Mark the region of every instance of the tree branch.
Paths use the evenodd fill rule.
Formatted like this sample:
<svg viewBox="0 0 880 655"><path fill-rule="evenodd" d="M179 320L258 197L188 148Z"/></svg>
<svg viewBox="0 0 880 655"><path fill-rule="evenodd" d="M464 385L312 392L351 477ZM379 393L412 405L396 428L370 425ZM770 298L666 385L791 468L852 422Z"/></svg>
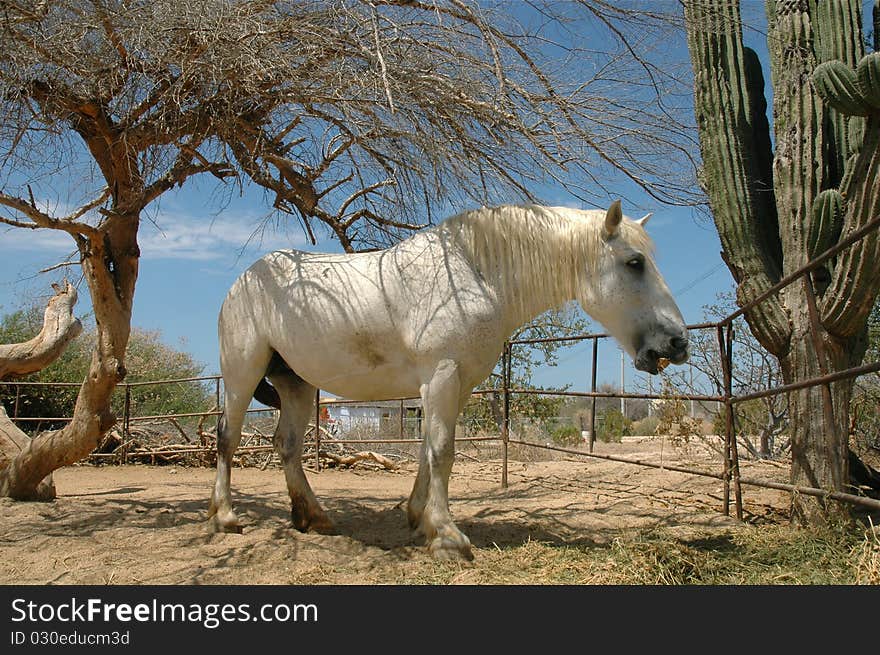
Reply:
<svg viewBox="0 0 880 655"><path fill-rule="evenodd" d="M43 369L61 355L70 341L82 332L82 324L73 314L73 308L77 300L77 291L68 282L65 288L55 287L55 296L50 300L44 313L43 325L39 334L28 341L17 344L0 345L0 380L13 376L20 376Z"/></svg>
<svg viewBox="0 0 880 655"><path fill-rule="evenodd" d="M225 162L209 162L191 146L186 144L179 144L180 149L176 161L167 173L146 187L137 202L137 212L151 202L176 185L181 187L189 177L202 173L210 173L219 180L223 181L229 177L236 177L238 173ZM193 157L199 159L199 163L192 162Z"/></svg>
<svg viewBox="0 0 880 655"><path fill-rule="evenodd" d="M64 231L76 236L96 237L100 232L94 227L85 223L77 222L75 219L101 204L106 199L109 192L105 190L98 199L89 203L64 219L57 219L38 209L34 204L19 197L13 196L0 191L0 204L9 207L30 219L32 223L0 217L0 222L17 227L23 227L31 229L45 228Z"/></svg>

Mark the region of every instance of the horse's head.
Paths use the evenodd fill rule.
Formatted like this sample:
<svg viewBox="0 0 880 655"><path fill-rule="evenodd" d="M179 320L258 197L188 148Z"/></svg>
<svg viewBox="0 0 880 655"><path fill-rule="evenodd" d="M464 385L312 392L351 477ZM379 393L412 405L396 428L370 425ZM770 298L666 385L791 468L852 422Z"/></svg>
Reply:
<svg viewBox="0 0 880 655"><path fill-rule="evenodd" d="M606 212L602 228L600 253L582 288L580 301L586 312L602 324L632 358L637 369L656 375L661 368L660 359L666 359L675 364L684 363L688 358L688 334L681 313L651 255L651 242L644 231L644 225L651 214L637 221L624 218L619 201L615 201Z"/></svg>

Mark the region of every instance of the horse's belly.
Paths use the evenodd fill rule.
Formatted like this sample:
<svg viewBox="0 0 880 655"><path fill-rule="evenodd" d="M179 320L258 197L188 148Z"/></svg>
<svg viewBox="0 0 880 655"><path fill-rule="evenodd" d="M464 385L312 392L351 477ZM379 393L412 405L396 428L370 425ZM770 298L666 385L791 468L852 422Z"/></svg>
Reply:
<svg viewBox="0 0 880 655"><path fill-rule="evenodd" d="M412 368L380 364L370 368L354 366L334 368L304 365L293 366L298 375L323 391L352 400L381 400L397 398L419 397L419 381Z"/></svg>
<svg viewBox="0 0 880 655"><path fill-rule="evenodd" d="M352 335L325 335L324 341L301 337L291 343L275 345L276 349L295 373L308 382L322 390L351 399L370 400L419 396L419 374L406 348L397 341L363 333Z"/></svg>
<svg viewBox="0 0 880 655"><path fill-rule="evenodd" d="M332 394L345 398L355 400L384 400L398 398L419 398L419 385L405 375L397 371L383 371L379 370L368 374L348 374L344 379L328 381L322 388Z"/></svg>
<svg viewBox="0 0 880 655"><path fill-rule="evenodd" d="M419 397L421 384L429 382L439 362L446 359L455 360L460 376L459 381L463 388L472 388L488 376L498 359L503 341L499 341L497 349L484 342L480 350L473 349L462 352L452 347L417 353L399 343L383 347L381 339L340 339L330 348L321 348L317 344L285 350L279 349L281 355L294 372L306 381L324 391L353 400L377 400Z"/></svg>
<svg viewBox="0 0 880 655"><path fill-rule="evenodd" d="M266 316L296 316L297 322L277 321L270 329L268 339L271 345L300 377L322 390L351 399L372 400L419 396L421 385L429 381L440 361L450 359L458 366L461 388L469 388L479 383L490 373L500 354L505 336L492 306L483 307L475 302L463 309L445 297L440 310L427 310L424 303L410 303L403 309L395 310L364 292L354 301L332 304L308 303L292 294L288 296L289 303L296 300L295 306L270 308Z"/></svg>

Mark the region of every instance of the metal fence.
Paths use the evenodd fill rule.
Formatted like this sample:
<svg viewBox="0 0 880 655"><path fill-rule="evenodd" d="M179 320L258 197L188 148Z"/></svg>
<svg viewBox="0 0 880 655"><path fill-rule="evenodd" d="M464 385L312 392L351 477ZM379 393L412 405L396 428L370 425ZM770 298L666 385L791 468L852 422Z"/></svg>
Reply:
<svg viewBox="0 0 880 655"><path fill-rule="evenodd" d="M843 492L744 477L740 475L739 457L734 428L737 405L747 401L816 386L822 386L825 429L834 430L831 383L880 371L880 361L830 373L826 369L823 344L820 339L815 297L809 273L880 226L880 217L876 217L804 266L786 276L763 293L719 321L689 325L689 330L714 330L722 366L723 392L717 395L695 394L676 394L680 400L718 402L726 408L721 471L710 471L660 464L593 452L596 419L595 404L598 398L662 400L668 395L597 391L597 357L599 341L610 338L605 332L555 338L511 340L505 343L502 358L502 385L500 389L476 389L473 397L500 393L502 398L502 424L498 436L464 436L456 439L457 443L493 442L500 444L502 463L501 485L508 486L509 445L513 444L524 447L559 452L579 457L594 458L718 479L723 482L722 512L729 516L732 493L737 518L743 519L742 486L752 486L787 491L861 506L880 511L880 500ZM821 376L752 393L737 395L733 394L733 321L799 279L804 285ZM204 418L221 415L221 377L216 375L162 381L121 383L118 388L124 396L121 420L122 444L117 452L95 456L108 456L122 462L129 461L126 445L130 440L133 425L141 421ZM511 397L529 394L556 397L579 397L592 399L589 451L532 442L511 437ZM545 342L592 341L591 391L581 392L514 388L511 384L511 355L513 348ZM206 411L145 415L132 411L132 389L136 387L190 382L207 383L213 386L214 406ZM420 439L407 436L403 407L405 402L415 398L394 398L400 407L397 434L354 439L334 438L333 443L350 445L370 443L419 446ZM321 409L328 406L350 404L358 401L321 398L319 389L316 393L314 422L311 428L315 470L320 471L321 431L313 428L322 424ZM32 421L66 421L70 418L27 418L18 416L18 397L21 388L27 385L80 386L72 383L0 382L17 389L12 418L21 423ZM238 448L252 452L273 450L271 442ZM190 452L210 453L214 445L202 443L191 445ZM266 413L266 409L250 409L251 413Z"/></svg>
<svg viewBox="0 0 880 655"><path fill-rule="evenodd" d="M880 511L880 500L843 492L741 477L738 452L734 431L736 406L747 401L816 386L822 386L824 424L826 430L834 430L832 398L830 384L880 371L880 362L873 362L832 373L828 372L824 345L819 337L820 329L815 294L809 274L880 226L879 215L800 268L785 276L760 295L719 321L690 325L688 329L712 329L716 330L719 355L722 363L723 393L717 396L684 394L676 396L682 400L717 401L725 406L725 419L723 469L720 473L663 465L664 469L722 480L724 492L722 512L729 516L731 487L733 491L737 519L743 519L742 485L746 485L781 490L858 505ZM734 395L732 387L733 343L733 322L781 290L800 280L804 286L820 375L810 379L748 394ZM563 395L562 393L510 388L511 349L514 345L563 340L551 338L545 339L510 341L505 347L503 358L505 422L502 430L503 448L502 485L507 486L507 448L510 443L563 452L577 456L598 458L657 468L662 466L653 463L553 446L531 443L510 438L509 421L509 399L511 394L532 394ZM564 392L565 396L659 399L664 396L648 394L603 393L596 390L598 340L609 338L608 334L599 333L564 338L568 340L593 339L591 392ZM595 434L594 424L590 431L590 447ZM595 410L591 418L595 422Z"/></svg>

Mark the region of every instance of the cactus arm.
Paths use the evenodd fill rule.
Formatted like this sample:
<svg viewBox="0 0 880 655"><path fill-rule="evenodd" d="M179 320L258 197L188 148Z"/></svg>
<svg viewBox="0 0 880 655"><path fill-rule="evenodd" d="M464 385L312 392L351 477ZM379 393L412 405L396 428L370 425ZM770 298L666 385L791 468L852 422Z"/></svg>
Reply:
<svg viewBox="0 0 880 655"><path fill-rule="evenodd" d="M779 279L782 266L781 249L771 175L771 147L764 109L763 78L756 57L742 46L739 6L737 0L687 0L684 4L688 44L694 73L695 106L707 191L727 264L738 284L738 300L744 302L756 296ZM753 331L764 346L780 356L788 350L790 327L786 312L776 297L772 297L747 316Z"/></svg>
<svg viewBox="0 0 880 655"><path fill-rule="evenodd" d="M857 65L857 86L865 102L870 105L872 109L880 108L880 52L875 52L862 58Z"/></svg>
<svg viewBox="0 0 880 655"><path fill-rule="evenodd" d="M818 66L813 74L813 84L815 89L824 100L839 114L846 116L866 116L871 112L871 108L861 93L857 74L849 67L841 61L834 60L825 62Z"/></svg>
<svg viewBox="0 0 880 655"><path fill-rule="evenodd" d="M880 53L865 55L862 41L860 3L856 0L819 3L817 10L817 53L823 62L812 74L813 86L828 106L836 151L826 153L842 175L831 183L840 191L825 191L813 207L813 221L822 220L822 226L813 223L811 233L818 249L825 243L838 241L835 232L840 221L834 214L844 210L842 236L849 234L880 214ZM880 288L880 235L875 231L839 256L831 272L831 279L819 305L820 318L827 332L839 338L853 337L861 331ZM880 14L876 1L872 12L876 31Z"/></svg>
<svg viewBox="0 0 880 655"><path fill-rule="evenodd" d="M819 193L814 202L811 211L812 215L806 237L807 259L813 259L835 244L838 240L842 229L845 207L845 202L841 193L835 189L828 189Z"/></svg>
<svg viewBox="0 0 880 655"><path fill-rule="evenodd" d="M815 45L814 50L819 63L837 59L852 69L864 53L861 27L862 19L860 0L821 0L816 6L814 13L815 17L812 22L815 33Z"/></svg>
<svg viewBox="0 0 880 655"><path fill-rule="evenodd" d="M839 337L853 336L860 331L880 289L880 237L876 229L855 245L841 253L832 272L831 283L819 306L822 323L829 332ZM880 117L875 112L867 121L861 150L853 164L852 176L847 195L847 210L844 222L843 236L855 231L880 213Z"/></svg>

